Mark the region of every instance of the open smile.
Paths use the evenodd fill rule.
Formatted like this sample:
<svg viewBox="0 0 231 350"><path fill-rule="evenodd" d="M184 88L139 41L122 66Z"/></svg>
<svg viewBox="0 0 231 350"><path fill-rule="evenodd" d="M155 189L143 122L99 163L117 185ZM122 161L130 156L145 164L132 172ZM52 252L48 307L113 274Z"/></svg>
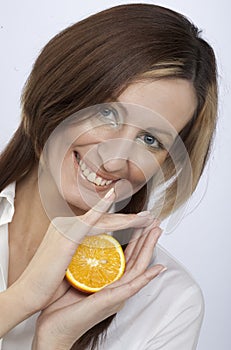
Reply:
<svg viewBox="0 0 231 350"><path fill-rule="evenodd" d="M106 179L100 176L89 167L80 157L79 153L75 151L74 150L74 155L77 162L79 166L80 171L83 178L89 182L94 184L99 187L102 187L106 189L108 187L113 183L114 183L120 179L114 180Z"/></svg>

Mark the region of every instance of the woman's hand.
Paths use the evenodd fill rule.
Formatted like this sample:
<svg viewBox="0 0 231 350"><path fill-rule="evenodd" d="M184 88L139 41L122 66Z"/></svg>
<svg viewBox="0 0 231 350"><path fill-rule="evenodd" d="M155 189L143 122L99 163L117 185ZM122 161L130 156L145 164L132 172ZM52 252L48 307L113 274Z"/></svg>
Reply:
<svg viewBox="0 0 231 350"><path fill-rule="evenodd" d="M45 308L51 303L65 294L69 286L64 280L65 272L79 243L85 236L96 229L98 233L112 230L115 231L122 228L137 227L146 227L152 223L154 219L151 215L143 216L139 216L135 214L108 214L107 212L115 198L115 192L108 198L104 197L91 209L83 215L77 217L67 218L57 218L51 223L45 236L37 251L28 266L18 280L0 296L1 311L4 322L0 323L0 335L2 336L12 328L26 318L38 311ZM62 227L62 233L58 232L57 225ZM14 312L12 315L12 303L14 307Z"/></svg>
<svg viewBox="0 0 231 350"><path fill-rule="evenodd" d="M120 310L127 299L136 293L160 273L165 268L161 264L148 268L153 252L154 248L161 233L161 229L156 227L156 223L150 225L145 229L135 229L133 236L125 251L126 262L126 269L124 274L121 279L94 294L87 296L70 287L62 297L57 300L45 309L38 318L36 331L33 346L33 350L42 350L47 349L54 350L69 350L73 344L78 339L89 329L106 318L116 313Z"/></svg>

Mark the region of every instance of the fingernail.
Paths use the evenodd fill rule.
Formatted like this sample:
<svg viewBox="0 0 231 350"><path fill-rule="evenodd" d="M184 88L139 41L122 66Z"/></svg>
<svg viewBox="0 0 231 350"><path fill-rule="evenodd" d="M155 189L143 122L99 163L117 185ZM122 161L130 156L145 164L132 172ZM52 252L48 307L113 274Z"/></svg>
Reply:
<svg viewBox="0 0 231 350"><path fill-rule="evenodd" d="M112 188L108 191L104 197L106 199L110 198L114 192L115 192L114 187Z"/></svg>
<svg viewBox="0 0 231 350"><path fill-rule="evenodd" d="M150 215L150 211L142 211L140 212L135 215L140 216L143 217L141 216L146 216Z"/></svg>
<svg viewBox="0 0 231 350"><path fill-rule="evenodd" d="M167 270L167 267L164 267L158 274L158 276Z"/></svg>

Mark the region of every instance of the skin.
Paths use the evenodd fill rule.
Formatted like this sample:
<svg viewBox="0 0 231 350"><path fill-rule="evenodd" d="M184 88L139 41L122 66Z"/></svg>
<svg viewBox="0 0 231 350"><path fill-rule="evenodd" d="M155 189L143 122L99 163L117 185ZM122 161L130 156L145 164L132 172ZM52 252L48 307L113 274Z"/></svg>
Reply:
<svg viewBox="0 0 231 350"><path fill-rule="evenodd" d="M78 215L91 208L111 187L115 186L117 194L117 200L122 198L121 193L126 193L125 188L129 185L133 193L140 189L153 175L164 161L175 137L191 118L196 106L196 99L190 82L178 79L179 80L163 80L152 82L142 82L131 85L118 98L119 103L112 106L120 112L120 104L127 109L128 114L124 120L124 126L116 129L108 125L98 126L97 122L89 119L68 128L62 128L60 132L52 138L46 149L49 166L57 184L61 184L59 190L64 196L67 202L71 205L74 212ZM105 179L114 180L110 186L96 187L82 177L74 153L78 153L81 159L86 163L88 167ZM167 149L148 148L142 141L141 131L145 129L156 128L156 126L169 132L172 136L161 135L157 131L156 135L162 142ZM45 200L49 203L48 193L51 186L50 181L45 181L47 185L44 191ZM124 187L119 183L120 179L126 180ZM71 144L69 148L65 145ZM53 203L49 206L53 208ZM111 114L108 119L111 120Z"/></svg>
<svg viewBox="0 0 231 350"><path fill-rule="evenodd" d="M137 124L127 126L109 136L107 132L98 133L97 129L81 135L71 146L66 154L61 167L61 188L66 200L74 210L77 217L62 218L62 222L73 225L79 233L78 239L70 239L58 232L48 216L42 205L38 187L37 167L28 176L18 183L16 189L15 214L9 228L10 255L9 264L8 289L0 295L1 314L0 327L0 337L24 319L38 311L43 310L38 320L32 349L69 349L74 342L91 327L119 310L127 299L136 293L163 270L163 265L157 265L148 269L153 250L161 233L158 223L149 213L144 217L133 214L111 214L107 213L112 203L116 201L121 194L114 192L109 199L99 199L96 191L92 191L82 183L83 188L89 196L86 201L82 199L81 192L76 185L78 178L78 166L74 165L73 158L73 149L81 153L83 158L89 154L93 154L94 165L105 174L129 181L133 189L142 185L157 169L156 164L162 164L167 154L167 150L162 150L153 154L138 142L139 151L144 149L145 154L152 154L155 160L151 165L142 158L143 163L138 159L135 164L131 162L129 149L125 148L114 148L102 147L104 141L111 139L115 142L121 138L133 142L141 128ZM75 291L63 280L65 271L78 244L78 240L82 238L89 232L90 228L97 225L100 232L117 230L121 225L125 228L134 227L134 235L125 253L127 264L125 273L120 280L97 293L87 297ZM162 80L154 82L140 82L129 86L117 100L122 103L134 103L161 114L178 133L185 126L192 116L196 106L196 100L194 90L190 82L183 80ZM54 179L59 190L59 179L53 171ZM103 197L110 187L100 192L100 197ZM114 158L107 154L108 150L114 152ZM51 147L49 155L53 155ZM89 210L89 200L92 206ZM51 170L56 168L57 162Z"/></svg>

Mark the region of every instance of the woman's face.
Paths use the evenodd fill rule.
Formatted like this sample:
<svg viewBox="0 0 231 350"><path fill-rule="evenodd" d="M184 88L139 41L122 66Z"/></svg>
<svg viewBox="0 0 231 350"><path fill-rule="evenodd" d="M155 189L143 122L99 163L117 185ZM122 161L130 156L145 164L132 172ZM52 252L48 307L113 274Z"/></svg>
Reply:
<svg viewBox="0 0 231 350"><path fill-rule="evenodd" d="M116 101L104 103L97 106L97 113L95 108L87 110L88 117L80 122L76 117L64 128L60 129L53 141L49 142L48 153L51 172L62 195L75 213L82 213L87 210L99 200L114 185L118 201L128 197L139 190L160 168L166 157L176 136L192 118L197 103L193 86L189 81L181 79L169 80L145 81L132 84L122 93Z"/></svg>

